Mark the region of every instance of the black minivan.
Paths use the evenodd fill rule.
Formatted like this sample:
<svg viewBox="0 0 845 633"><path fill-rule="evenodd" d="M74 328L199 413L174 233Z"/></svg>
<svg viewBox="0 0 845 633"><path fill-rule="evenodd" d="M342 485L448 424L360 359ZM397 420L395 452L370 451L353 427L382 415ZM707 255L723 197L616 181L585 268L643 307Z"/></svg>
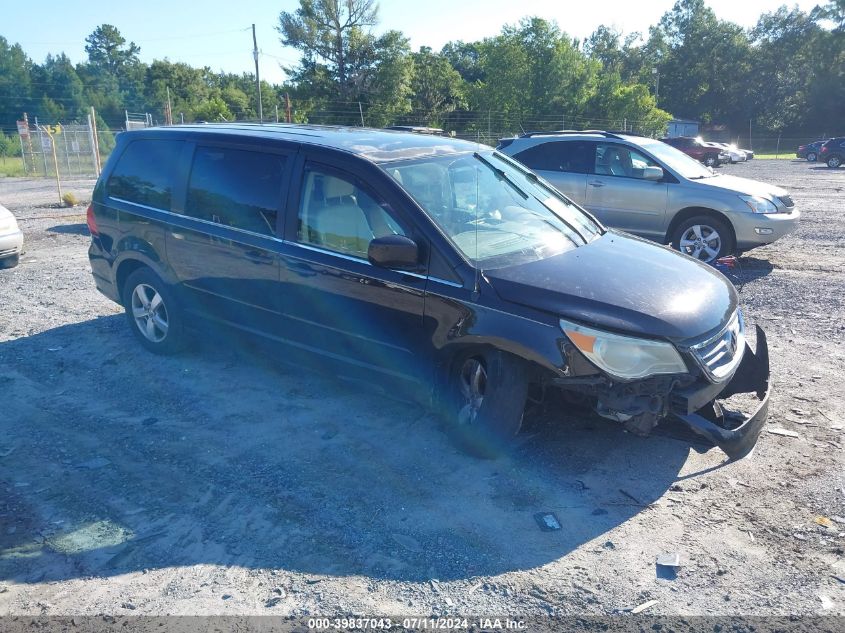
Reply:
<svg viewBox="0 0 845 633"><path fill-rule="evenodd" d="M121 134L97 184L88 214L91 269L99 291L125 307L128 323L142 345L156 353L172 353L184 346L187 330L239 334L280 345L286 358L307 358L383 387L394 386L435 406L466 446L479 455L496 454L520 428L527 399L556 389L573 396L560 402L587 402L599 415L615 420L635 433L646 434L662 419L672 416L738 459L753 449L768 412L769 366L765 334L757 327L755 353L748 347L735 289L720 273L698 261L638 238L608 229L525 167L488 147L448 138L380 130L293 125L223 124L153 128ZM725 405L729 395L753 391L759 401L745 414Z"/></svg>

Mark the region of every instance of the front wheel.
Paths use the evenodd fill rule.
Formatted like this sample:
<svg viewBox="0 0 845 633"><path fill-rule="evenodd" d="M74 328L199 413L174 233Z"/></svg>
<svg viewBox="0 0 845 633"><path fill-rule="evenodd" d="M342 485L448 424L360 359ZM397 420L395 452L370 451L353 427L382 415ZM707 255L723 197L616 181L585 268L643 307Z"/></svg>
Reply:
<svg viewBox="0 0 845 633"><path fill-rule="evenodd" d="M673 248L705 263L712 263L719 258L731 254L734 249L734 241L732 233L729 227L724 221L712 216L701 215L689 218L680 223L673 233L671 240Z"/></svg>
<svg viewBox="0 0 845 633"><path fill-rule="evenodd" d="M827 161L827 166L830 168L838 168L842 163L841 157L833 155L829 157Z"/></svg>
<svg viewBox="0 0 845 633"><path fill-rule="evenodd" d="M527 367L523 361L497 350L463 354L455 360L449 378L446 416L450 432L465 451L477 457L494 458L502 454L507 448L510 441L518 432L521 426L527 397L529 379Z"/></svg>
<svg viewBox="0 0 845 633"><path fill-rule="evenodd" d="M166 284L149 268L140 268L129 275L123 290L123 302L129 324L136 337L146 349L158 354L173 354L183 349L185 342L183 320L176 296L171 287Z"/></svg>
<svg viewBox="0 0 845 633"><path fill-rule="evenodd" d="M1 259L0 260L0 269L8 269L13 268L17 266L19 262L19 255L15 255Z"/></svg>
<svg viewBox="0 0 845 633"><path fill-rule="evenodd" d="M714 167L718 165L718 157L714 155L709 155L705 157L704 164L709 167Z"/></svg>
<svg viewBox="0 0 845 633"><path fill-rule="evenodd" d="M813 152L811 152L806 155L806 160L809 162L815 162L817 159L817 155Z"/></svg>

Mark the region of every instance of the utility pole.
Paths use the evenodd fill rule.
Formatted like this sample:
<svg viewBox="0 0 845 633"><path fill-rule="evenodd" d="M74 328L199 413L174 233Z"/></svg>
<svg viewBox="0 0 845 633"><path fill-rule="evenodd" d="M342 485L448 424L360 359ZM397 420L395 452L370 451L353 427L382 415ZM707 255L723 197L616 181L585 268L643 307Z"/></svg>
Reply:
<svg viewBox="0 0 845 633"><path fill-rule="evenodd" d="M655 103L657 103L659 96L659 87L660 75L659 71L656 67L652 69L652 74L656 76L655 89Z"/></svg>
<svg viewBox="0 0 845 633"><path fill-rule="evenodd" d="M252 24L252 31L254 46L253 55L254 55L256 79L259 119L262 124L263 122L263 109L262 102L258 60L259 56L256 37L255 24Z"/></svg>
<svg viewBox="0 0 845 633"><path fill-rule="evenodd" d="M292 120L291 105L291 101L289 95L289 93L285 93L286 122L291 124Z"/></svg>
<svg viewBox="0 0 845 633"><path fill-rule="evenodd" d="M170 95L169 86L166 86L167 104L166 103L165 119L166 125L171 126L173 125L172 114L172 108Z"/></svg>
<svg viewBox="0 0 845 633"><path fill-rule="evenodd" d="M276 103L275 108L275 122L278 123L279 121L278 109L278 105Z"/></svg>

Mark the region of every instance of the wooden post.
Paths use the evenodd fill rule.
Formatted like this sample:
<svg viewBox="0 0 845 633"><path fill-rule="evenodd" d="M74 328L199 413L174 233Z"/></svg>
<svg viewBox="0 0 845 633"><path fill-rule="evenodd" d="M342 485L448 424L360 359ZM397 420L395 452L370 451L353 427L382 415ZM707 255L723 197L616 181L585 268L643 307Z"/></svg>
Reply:
<svg viewBox="0 0 845 633"><path fill-rule="evenodd" d="M173 125L172 114L172 110L171 99L170 95L169 86L166 86L167 103L166 104L165 119L166 125L171 126Z"/></svg>
<svg viewBox="0 0 845 633"><path fill-rule="evenodd" d="M94 154L96 174L98 178L101 171L101 161L100 157L99 144L96 120L96 114L93 105L91 108L91 123L93 135Z"/></svg>
<svg viewBox="0 0 845 633"><path fill-rule="evenodd" d="M289 93L285 93L286 107L286 123L292 123L291 105L291 101L289 95Z"/></svg>
<svg viewBox="0 0 845 633"><path fill-rule="evenodd" d="M258 64L259 55L256 36L255 24L252 24L252 31L254 46L253 55L254 55L256 79L258 105L259 121L263 124L263 111L261 89L259 71L259 62Z"/></svg>

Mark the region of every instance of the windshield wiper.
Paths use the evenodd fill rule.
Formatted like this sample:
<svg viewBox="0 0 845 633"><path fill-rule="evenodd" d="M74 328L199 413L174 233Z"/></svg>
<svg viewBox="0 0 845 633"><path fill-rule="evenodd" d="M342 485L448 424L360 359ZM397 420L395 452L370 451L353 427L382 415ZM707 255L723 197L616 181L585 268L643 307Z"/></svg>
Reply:
<svg viewBox="0 0 845 633"><path fill-rule="evenodd" d="M551 207L538 197L535 194L534 199L547 209L557 218L562 222L572 231L580 237L585 244L588 244L588 239L575 225L559 214ZM543 221L552 226L550 222L541 218Z"/></svg>
<svg viewBox="0 0 845 633"><path fill-rule="evenodd" d="M522 197L527 200L530 196L522 190L510 176L500 168L496 167L493 163L488 160L479 153L475 151L474 157L491 169L498 178L506 182Z"/></svg>

